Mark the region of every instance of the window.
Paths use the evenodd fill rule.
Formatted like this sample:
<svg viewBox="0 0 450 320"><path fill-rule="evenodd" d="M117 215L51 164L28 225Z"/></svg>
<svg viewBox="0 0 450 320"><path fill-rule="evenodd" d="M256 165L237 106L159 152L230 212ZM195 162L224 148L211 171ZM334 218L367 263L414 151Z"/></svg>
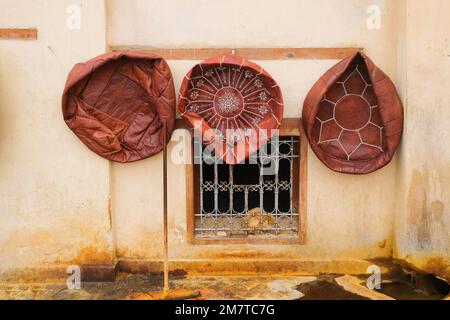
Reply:
<svg viewBox="0 0 450 320"><path fill-rule="evenodd" d="M188 189L191 209L188 213L188 230L191 242L202 243L209 243L213 241L263 241L304 242L306 221L305 217L306 185L306 144L299 130L285 130L289 135L283 134L279 138L272 141L258 152L257 156L243 164L233 165L224 164L215 157L202 152L206 147L195 141L193 149L197 164L190 166L191 185Z"/></svg>

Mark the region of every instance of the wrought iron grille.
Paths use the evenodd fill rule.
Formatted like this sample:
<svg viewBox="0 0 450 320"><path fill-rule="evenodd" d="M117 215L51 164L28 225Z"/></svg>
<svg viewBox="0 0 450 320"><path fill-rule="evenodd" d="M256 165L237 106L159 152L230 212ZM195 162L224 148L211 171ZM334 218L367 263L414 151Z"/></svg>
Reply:
<svg viewBox="0 0 450 320"><path fill-rule="evenodd" d="M300 155L300 144L299 137L281 137L274 140L258 152L256 156L242 164L234 165L223 164L216 156L210 154L201 143L195 142L195 155L198 168L199 205L195 217L195 232L196 238L270 238L298 238L299 225L298 180L298 167Z"/></svg>

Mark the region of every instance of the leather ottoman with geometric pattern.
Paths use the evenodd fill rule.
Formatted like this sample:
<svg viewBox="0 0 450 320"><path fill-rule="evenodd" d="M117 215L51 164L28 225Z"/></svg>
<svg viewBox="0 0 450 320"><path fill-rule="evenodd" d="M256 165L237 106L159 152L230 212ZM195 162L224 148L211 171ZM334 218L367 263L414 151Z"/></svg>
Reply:
<svg viewBox="0 0 450 320"><path fill-rule="evenodd" d="M303 124L312 149L322 162L332 170L343 173L356 174L366 174L377 170L388 164L392 159L400 141L403 129L403 107L394 85L390 79L361 51L340 62L323 75L310 91L305 101L303 111Z"/></svg>

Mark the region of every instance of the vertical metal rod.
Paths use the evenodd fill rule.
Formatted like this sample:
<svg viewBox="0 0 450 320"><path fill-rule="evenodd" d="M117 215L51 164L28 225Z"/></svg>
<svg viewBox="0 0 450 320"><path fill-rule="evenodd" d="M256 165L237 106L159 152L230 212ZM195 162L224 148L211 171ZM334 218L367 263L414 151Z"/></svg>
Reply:
<svg viewBox="0 0 450 320"><path fill-rule="evenodd" d="M249 208L249 186L246 185L245 187L244 196L245 194L245 199L244 206L245 214L246 214L250 211Z"/></svg>
<svg viewBox="0 0 450 320"><path fill-rule="evenodd" d="M234 210L233 201L234 183L234 176L233 167L232 165L228 165L229 169L229 212L231 219L233 216Z"/></svg>
<svg viewBox="0 0 450 320"><path fill-rule="evenodd" d="M280 155L280 143L279 136L276 140L275 167L275 197L274 202L275 202L274 206L275 210L274 209L275 214L275 218L277 225L279 222L279 217L280 212L279 207L279 175ZM277 236L279 232L277 228L276 233Z"/></svg>
<svg viewBox="0 0 450 320"><path fill-rule="evenodd" d="M204 159L203 155L204 151L203 146L202 146L200 141L194 139L194 142L196 146L195 148L195 152L199 152L199 156L200 160L199 162L200 168L200 223L202 228L204 228L204 226L205 212L203 203L204 203L203 199L204 193L203 188L204 190L204 186L203 171Z"/></svg>
<svg viewBox="0 0 450 320"><path fill-rule="evenodd" d="M218 167L218 163L219 159L220 158L216 157L214 159L214 207L215 223L217 227L219 216L219 207L218 202L219 186Z"/></svg>
<svg viewBox="0 0 450 320"><path fill-rule="evenodd" d="M262 163L258 166L260 166L259 185L259 202L261 217L262 217L264 210L264 164Z"/></svg>
<svg viewBox="0 0 450 320"><path fill-rule="evenodd" d="M292 213L293 215L293 185L294 179L293 175L294 173L293 160L295 156L295 151L294 153L295 148L295 144L294 139L291 135L290 153L291 157L289 158L290 166L290 185L289 189L290 195L290 207L289 211L290 215L290 220L291 222L293 218Z"/></svg>
<svg viewBox="0 0 450 320"><path fill-rule="evenodd" d="M169 267L168 258L169 254L168 241L168 215L167 192L168 188L167 169L167 126L166 119L163 119L163 142L164 146L163 155L163 212L164 220L163 225L164 231L163 229L164 245L164 285L163 294L166 295L169 293Z"/></svg>

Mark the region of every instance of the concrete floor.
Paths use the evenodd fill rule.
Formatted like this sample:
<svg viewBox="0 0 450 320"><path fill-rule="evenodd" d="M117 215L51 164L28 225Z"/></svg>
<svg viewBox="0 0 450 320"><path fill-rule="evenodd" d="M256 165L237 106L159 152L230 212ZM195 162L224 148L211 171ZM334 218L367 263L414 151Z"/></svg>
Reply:
<svg viewBox="0 0 450 320"><path fill-rule="evenodd" d="M202 296L198 299L213 300L265 300L328 299L393 299L389 296L367 289L364 279L352 276L335 276L329 275L319 277L297 276L204 276L184 276L172 277L170 283L172 288L200 291ZM82 284L81 290L72 291L67 289L65 285L45 284L22 284L18 285L6 284L0 285L0 299L87 300L153 299L147 292L157 292L161 289L162 277L153 275L139 275L119 274L115 283L90 283Z"/></svg>

